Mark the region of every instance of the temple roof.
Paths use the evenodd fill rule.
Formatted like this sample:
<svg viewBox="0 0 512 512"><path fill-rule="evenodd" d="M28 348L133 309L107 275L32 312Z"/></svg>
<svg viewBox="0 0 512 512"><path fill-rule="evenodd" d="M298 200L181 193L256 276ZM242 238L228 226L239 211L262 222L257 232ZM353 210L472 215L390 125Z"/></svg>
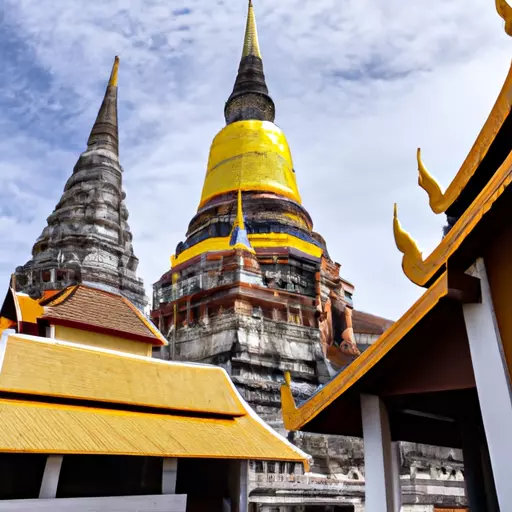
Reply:
<svg viewBox="0 0 512 512"><path fill-rule="evenodd" d="M476 279L456 273L452 274L445 272L416 302L401 318L382 334L380 338L347 367L318 391L315 395L299 406L295 404L290 385L291 379L288 374L281 390L284 424L288 430L310 429L309 424L338 399L348 393L362 383L373 385L366 377L376 368L385 361L397 372L396 360L391 358L391 354L395 354L398 346L403 350L404 344L416 342L423 347L422 352L432 350L425 341L437 336L436 343L441 339L436 333L441 327L433 320L432 313L446 310L450 316L453 312L453 302L472 302L478 299L480 289ZM433 361L438 363L438 373L431 376L440 380L446 376L447 379L456 378L455 373L449 364L442 365L436 354L432 354ZM424 326L426 317L430 319L428 335L422 331L419 339L418 326ZM421 352L414 346L404 357L409 360L412 354L417 355ZM441 330L447 329L448 335L454 330L455 320L449 327L443 323ZM346 431L344 435L361 435L359 431ZM391 370L385 374L392 380L393 374ZM460 359L457 364L465 367L465 362ZM417 375L419 380L425 380L425 375ZM410 377L411 389L415 385ZM353 428L347 425L347 429Z"/></svg>
<svg viewBox="0 0 512 512"><path fill-rule="evenodd" d="M137 455L167 457L184 457L290 461L308 464L307 456L263 423L241 398L225 371L219 367L169 362L61 341L16 334L10 330L2 333L3 363L0 375L0 413L4 424L10 427L0 429L0 452L80 454Z"/></svg>
<svg viewBox="0 0 512 512"><path fill-rule="evenodd" d="M354 309L352 318L353 320L353 328L355 333L361 334L382 335L393 323L393 321L371 314Z"/></svg>
<svg viewBox="0 0 512 512"><path fill-rule="evenodd" d="M44 308L44 313L40 318L49 320L53 323L72 326L80 325L89 330L115 333L128 338L147 341L157 345L164 345L168 344L163 336L143 314L124 297L118 294L83 285L74 285L47 300L40 303Z"/></svg>
<svg viewBox="0 0 512 512"><path fill-rule="evenodd" d="M466 402L457 399L477 400L476 393L466 393L476 388L462 305L481 303L484 281L471 276L471 269L480 257L488 258L487 249L498 241L500 252L504 251L503 261L507 260L507 235L510 231L510 206L512 202L512 144L507 125L510 119L512 76L512 69L496 104L468 158L445 195L441 194L424 167L419 154L420 185L429 192L431 206L435 212L447 211L458 203L457 220L446 236L428 257L424 259L415 241L401 226L395 204L393 229L396 245L403 254L402 267L407 277L417 284L428 288L415 304L357 359L304 403L297 407L291 392L291 377L288 373L281 391L285 427L290 430L301 429L325 433L362 436L359 396L363 393L379 394L394 402L395 428L399 431L405 415L428 418L442 403L425 395L442 392L451 397L449 415L462 415ZM417 423L415 428L401 431L401 440L451 446L460 431L435 439L435 426L419 429ZM507 295L497 296L502 318L511 318L504 309L510 306ZM497 143L500 149L484 167L485 156ZM450 416L442 425L448 433L454 417ZM507 8L508 15L503 14L507 23L512 23L512 9ZM511 275L502 270L500 281L506 280ZM405 435L427 436L422 439L402 437ZM339 422L341 415L346 421Z"/></svg>
<svg viewBox="0 0 512 512"><path fill-rule="evenodd" d="M76 328L84 331L97 332L152 344L158 346L167 344L166 339L144 315L124 297L119 294L84 285L73 285L49 295L46 299L36 300L23 293L16 292L10 288L0 311L0 319L4 318L10 321L11 325L5 321L0 323L0 332L2 324L5 328L16 326L19 332L37 333L39 323L45 321L52 325L61 325Z"/></svg>

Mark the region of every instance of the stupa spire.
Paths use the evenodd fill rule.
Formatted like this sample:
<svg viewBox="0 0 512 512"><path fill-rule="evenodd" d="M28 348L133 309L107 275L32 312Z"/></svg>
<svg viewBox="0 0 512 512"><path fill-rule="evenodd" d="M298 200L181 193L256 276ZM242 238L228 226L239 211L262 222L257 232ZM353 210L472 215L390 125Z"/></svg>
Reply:
<svg viewBox="0 0 512 512"><path fill-rule="evenodd" d="M225 107L225 118L227 124L243 120L251 120L274 121L275 115L275 107L268 90L263 69L263 64L259 44L255 14L252 0L249 0L247 20L242 55L233 91L228 100Z"/></svg>
<svg viewBox="0 0 512 512"><path fill-rule="evenodd" d="M146 301L143 283L137 276L138 260L134 253L122 181L123 173L118 152L117 84L119 60L116 56L112 69L102 104L89 137L86 150L80 155L66 184L62 195L54 210L47 220L47 225L33 246L32 259L16 269L16 290L25 292L35 298L41 298L47 290L59 290L73 284L85 284L103 288L123 295L140 308L144 308Z"/></svg>
<svg viewBox="0 0 512 512"><path fill-rule="evenodd" d="M259 44L256 21L252 0L249 0L249 7L246 28L242 58L252 55L261 58L261 54Z"/></svg>
<svg viewBox="0 0 512 512"><path fill-rule="evenodd" d="M118 120L117 105L117 86L119 62L119 57L116 55L104 98L88 140L87 144L89 148L103 148L111 150L117 155L119 154Z"/></svg>

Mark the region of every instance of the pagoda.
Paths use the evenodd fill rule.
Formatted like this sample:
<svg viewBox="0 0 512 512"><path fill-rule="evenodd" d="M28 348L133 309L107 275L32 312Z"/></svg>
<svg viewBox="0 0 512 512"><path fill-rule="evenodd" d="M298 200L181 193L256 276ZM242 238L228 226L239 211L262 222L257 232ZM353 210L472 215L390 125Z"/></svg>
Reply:
<svg viewBox="0 0 512 512"><path fill-rule="evenodd" d="M185 241L179 243L171 260L171 267L154 286L152 319L169 340L169 346L163 349L163 358L219 364L226 368L245 399L267 420L279 417L280 403L279 387L285 371L291 371L294 376L294 391L297 397L305 399L340 368L348 364L389 325L389 321L353 311L352 296L355 287L339 276L340 266L330 258L324 239L313 230L313 222L301 199L290 149L283 131L274 123L275 107L266 83L253 6L250 1L242 55L234 87L224 107L226 125L214 138L210 151L206 174L197 213L190 222Z"/></svg>
<svg viewBox="0 0 512 512"><path fill-rule="evenodd" d="M136 275L138 260L133 251L132 236L127 222L128 216L122 184L123 171L119 159L119 145L117 103L118 88L117 83L119 61L116 57L103 101L87 143L87 148L80 156L65 186L63 194L54 211L47 219L47 225L33 247L31 260L16 269L15 278L16 290L29 294L32 298L42 298L47 291L61 290L73 284L85 284L103 288L108 291L120 293L138 307L143 308L146 304L143 282Z"/></svg>

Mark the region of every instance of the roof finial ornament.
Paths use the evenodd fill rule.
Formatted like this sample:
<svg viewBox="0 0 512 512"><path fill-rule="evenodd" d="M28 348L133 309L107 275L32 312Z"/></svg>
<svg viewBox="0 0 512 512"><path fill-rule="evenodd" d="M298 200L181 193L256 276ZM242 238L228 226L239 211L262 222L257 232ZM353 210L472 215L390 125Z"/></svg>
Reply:
<svg viewBox="0 0 512 512"><path fill-rule="evenodd" d="M415 269L423 264L422 254L415 241L408 232L403 229L398 218L397 209L397 203L394 204L393 229L396 246L402 254L403 252L402 266L404 271L407 276L412 275Z"/></svg>
<svg viewBox="0 0 512 512"><path fill-rule="evenodd" d="M421 188L423 188L427 193L429 197L429 203L432 210L436 213L441 213L443 210L443 204L444 194L439 184L431 174L429 173L424 164L421 157L421 148L417 148L417 159L419 176L418 177L418 182Z"/></svg>
<svg viewBox="0 0 512 512"><path fill-rule="evenodd" d="M508 4L506 0L496 0L496 8L499 15L505 22L505 32L510 36L512 36L512 7Z"/></svg>

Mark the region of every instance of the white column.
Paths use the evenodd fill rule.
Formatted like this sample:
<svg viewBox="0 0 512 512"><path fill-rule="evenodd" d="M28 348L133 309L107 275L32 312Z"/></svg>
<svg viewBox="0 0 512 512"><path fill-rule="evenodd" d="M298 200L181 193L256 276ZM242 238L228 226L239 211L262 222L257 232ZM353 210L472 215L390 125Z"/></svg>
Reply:
<svg viewBox="0 0 512 512"><path fill-rule="evenodd" d="M512 452L512 396L509 375L493 307L491 294L483 260L481 258L476 261L474 276L480 278L481 284L482 302L478 304L467 304L463 305L464 316L479 400L490 456L500 509L504 511L512 510L512 485L510 485L510 459Z"/></svg>
<svg viewBox="0 0 512 512"><path fill-rule="evenodd" d="M162 481L162 494L175 494L176 487L178 460L177 458L163 458Z"/></svg>
<svg viewBox="0 0 512 512"><path fill-rule="evenodd" d="M400 512L402 500L400 474L400 468L401 464L400 457L400 450L398 442L392 442L391 453L391 466L393 482L394 508L395 511Z"/></svg>
<svg viewBox="0 0 512 512"><path fill-rule="evenodd" d="M239 497L239 505L238 512L248 512L248 461L243 459L240 463L240 474Z"/></svg>
<svg viewBox="0 0 512 512"><path fill-rule="evenodd" d="M56 498L57 491L61 467L62 466L63 456L59 455L53 455L47 457L47 458L39 494L39 498L48 499Z"/></svg>
<svg viewBox="0 0 512 512"><path fill-rule="evenodd" d="M393 477L393 454L388 414L384 404L378 396L361 394L361 403L364 444L365 472L365 512L399 512L400 504L395 504L396 484Z"/></svg>

